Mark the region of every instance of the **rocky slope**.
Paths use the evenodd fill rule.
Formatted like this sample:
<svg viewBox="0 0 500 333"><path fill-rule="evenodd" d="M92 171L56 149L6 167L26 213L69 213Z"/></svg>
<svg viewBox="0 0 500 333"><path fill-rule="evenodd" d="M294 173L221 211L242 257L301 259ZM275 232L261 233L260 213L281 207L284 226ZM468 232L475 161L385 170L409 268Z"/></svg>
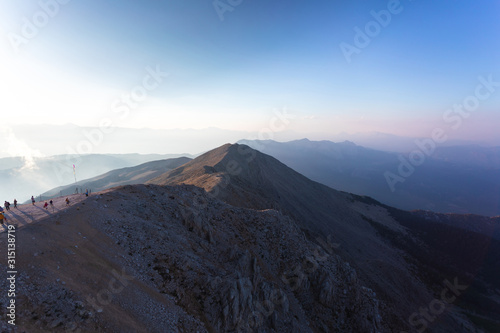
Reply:
<svg viewBox="0 0 500 333"><path fill-rule="evenodd" d="M259 211L235 207L210 197L201 189L191 186L163 187L151 185L136 185L116 188L96 194L46 217L39 222L17 230L17 331L90 332L316 332L324 331L377 332L381 329L378 301L373 291L363 286L353 268L339 257L333 247L310 242L293 220L273 210ZM0 296L0 316L5 319L7 297L3 292ZM0 272L3 291L6 286L6 261L2 258ZM0 248L6 248L6 233L0 235ZM2 320L2 333L10 327Z"/></svg>

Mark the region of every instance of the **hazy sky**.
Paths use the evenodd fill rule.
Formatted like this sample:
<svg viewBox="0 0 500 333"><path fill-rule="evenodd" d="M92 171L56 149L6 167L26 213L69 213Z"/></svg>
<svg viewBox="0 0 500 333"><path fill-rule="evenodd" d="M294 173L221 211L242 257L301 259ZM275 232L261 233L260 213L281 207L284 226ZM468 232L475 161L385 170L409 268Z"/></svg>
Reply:
<svg viewBox="0 0 500 333"><path fill-rule="evenodd" d="M96 127L104 121L120 127L167 129L216 127L230 130L256 131L269 125L277 110L287 110L296 117L286 124L286 129L301 133L319 132L326 133L378 131L402 135L428 136L435 127L443 127L452 137L487 140L496 134L499 125L500 84L484 87L483 81L500 82L500 1L429 0L375 1L222 0L214 3L210 0L171 0L153 1L111 0L62 1L51 0L29 1L5 0L0 3L0 105L3 128L18 124L71 124ZM465 101L472 102L474 111L465 116L446 110ZM474 97L480 84L481 101L474 107Z"/></svg>

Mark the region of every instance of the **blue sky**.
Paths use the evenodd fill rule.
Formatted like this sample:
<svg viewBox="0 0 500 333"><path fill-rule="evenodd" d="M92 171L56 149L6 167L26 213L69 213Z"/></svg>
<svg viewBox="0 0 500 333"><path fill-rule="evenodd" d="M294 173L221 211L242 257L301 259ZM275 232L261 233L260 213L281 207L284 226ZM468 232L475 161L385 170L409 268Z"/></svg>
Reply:
<svg viewBox="0 0 500 333"><path fill-rule="evenodd" d="M220 18L211 1L164 0L160 1L61 1L56 12L44 22L34 37L25 39L16 52L12 42L13 36L23 36L24 17L32 23L36 17L43 20L41 3L53 3L57 0L21 1L9 0L0 4L0 108L9 112L8 124L35 123L65 124L71 123L83 126L97 126L103 118L111 118L117 127L200 128L213 127L251 131L257 131L268 123L275 110L286 108L297 117L287 126L299 136L309 132L327 133L377 131L410 136L426 136L437 126L450 126L442 120L445 111L474 93L480 76L500 81L500 5L499 1L403 0L397 7L400 12L391 15L390 23L372 36L370 43L347 61L340 47L342 42L354 45L355 27L365 30L366 24L374 20L371 12L386 10L394 1L295 1L243 0ZM466 119L458 130L449 131L457 138L488 140L494 136L499 122L500 87ZM124 117L112 111L114 103L142 83L148 68L158 68L170 74Z"/></svg>

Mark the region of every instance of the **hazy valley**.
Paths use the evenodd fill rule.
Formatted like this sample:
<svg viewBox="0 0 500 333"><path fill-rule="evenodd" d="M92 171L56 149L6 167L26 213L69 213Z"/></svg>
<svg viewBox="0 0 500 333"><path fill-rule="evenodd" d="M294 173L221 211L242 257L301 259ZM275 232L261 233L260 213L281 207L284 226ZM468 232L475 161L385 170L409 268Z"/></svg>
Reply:
<svg viewBox="0 0 500 333"><path fill-rule="evenodd" d="M287 142L243 140L239 141L274 157L311 179L339 190L372 197L388 205L408 210L419 209L447 213L476 214L490 216L500 215L500 147L462 146L436 147L433 152L421 165L413 166L409 163L409 153L393 153L370 149L348 142L312 141L306 139ZM406 172L408 164L415 170L391 187L385 175L387 171L398 177L400 168ZM403 168L401 158L406 161Z"/></svg>

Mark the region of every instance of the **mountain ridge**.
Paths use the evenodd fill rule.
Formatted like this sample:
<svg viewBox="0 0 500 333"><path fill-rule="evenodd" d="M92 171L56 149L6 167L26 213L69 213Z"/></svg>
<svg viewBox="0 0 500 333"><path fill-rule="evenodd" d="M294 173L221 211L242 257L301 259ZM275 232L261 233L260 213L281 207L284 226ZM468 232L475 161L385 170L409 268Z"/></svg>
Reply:
<svg viewBox="0 0 500 333"><path fill-rule="evenodd" d="M377 229L373 226L371 221L398 232L404 232L405 228L392 218L384 207L367 204L359 201L350 194L337 191L319 183L315 182L296 172L274 158L242 145L237 144L223 146L205 154L184 165L150 181L151 184L164 185L190 184L204 188L209 194L235 206L257 209L276 209L293 218L312 240L327 236L334 244L341 244L337 250L345 260L351 263L357 270L361 280L369 287L373 289L383 302L385 308L382 315L394 326L404 328L406 324L400 320L410 316L413 310L411 305L401 301L401 295L405 294L415 302L425 304L425 299L430 297L430 291L417 279L413 276L412 269L397 250L380 237Z"/></svg>
<svg viewBox="0 0 500 333"><path fill-rule="evenodd" d="M165 172L188 162L192 158L184 157L171 158L143 163L135 166L127 167L112 170L98 176L78 181L77 185L73 184L58 187L43 193L38 198L41 200L47 200L51 197L74 194L75 192L75 187L79 189L81 194L86 189L97 192L110 188L123 185L141 184Z"/></svg>

